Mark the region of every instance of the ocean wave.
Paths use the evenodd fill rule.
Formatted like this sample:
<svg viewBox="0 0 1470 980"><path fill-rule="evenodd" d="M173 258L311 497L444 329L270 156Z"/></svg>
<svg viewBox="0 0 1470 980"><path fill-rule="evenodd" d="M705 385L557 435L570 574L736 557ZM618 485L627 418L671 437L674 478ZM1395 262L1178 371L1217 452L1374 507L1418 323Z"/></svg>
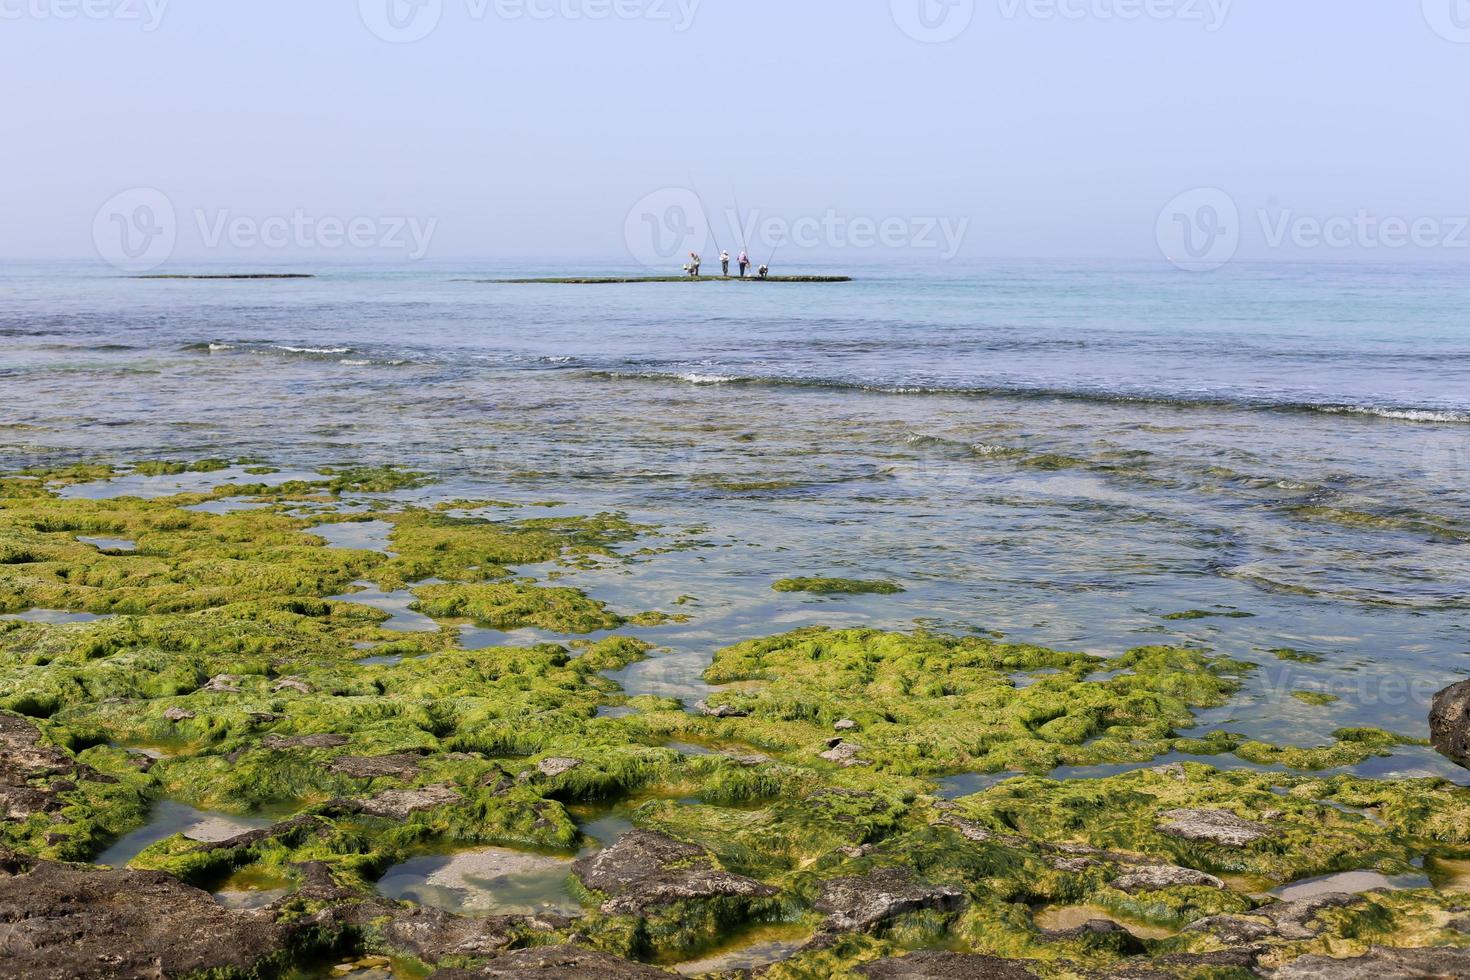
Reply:
<svg viewBox="0 0 1470 980"><path fill-rule="evenodd" d="M281 344L273 345L273 349L284 351L290 353L317 355L338 355L350 353L351 347L305 347Z"/></svg>
<svg viewBox="0 0 1470 980"><path fill-rule="evenodd" d="M898 396L924 395L980 398L1047 399L1121 405L1155 405L1179 408L1217 408L1345 415L1413 423L1470 424L1470 410L1423 406L1354 404L1303 401L1287 394L1278 398L1229 394L1175 394L1157 391L1104 390L1088 388L999 383L979 385L914 384L892 383L837 378L696 373L656 370L589 370L585 376L609 380L676 381L686 383L851 390Z"/></svg>

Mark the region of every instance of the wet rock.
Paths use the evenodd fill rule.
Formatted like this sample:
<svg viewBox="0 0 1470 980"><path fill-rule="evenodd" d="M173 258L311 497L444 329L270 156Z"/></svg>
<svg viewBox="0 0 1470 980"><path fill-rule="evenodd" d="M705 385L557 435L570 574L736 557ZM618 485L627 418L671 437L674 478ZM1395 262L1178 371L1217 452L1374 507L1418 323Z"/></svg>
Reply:
<svg viewBox="0 0 1470 980"><path fill-rule="evenodd" d="M917 952L903 956L881 959L857 968L856 973L871 980L1034 980L1038 975L1020 961L999 959L995 957L944 952Z"/></svg>
<svg viewBox="0 0 1470 980"><path fill-rule="evenodd" d="M1163 833L1186 840L1208 842L1230 847L1243 847L1270 835L1272 831L1267 825L1244 819L1226 810L1198 809L1179 809L1163 812L1158 828Z"/></svg>
<svg viewBox="0 0 1470 980"><path fill-rule="evenodd" d="M1108 939L1124 940L1124 944L1133 937L1124 926L1110 919L1104 918L1094 918L1072 928L1052 930L1042 930L1042 934L1047 940Z"/></svg>
<svg viewBox="0 0 1470 980"><path fill-rule="evenodd" d="M470 969L441 970L431 975L430 980L520 980L524 978L544 977L548 980L643 980L647 978L666 980L674 974L647 965L636 963L603 953L570 946L554 946L520 950L497 957L485 965Z"/></svg>
<svg viewBox="0 0 1470 980"><path fill-rule="evenodd" d="M1316 955L1304 957L1282 967L1269 975L1275 980L1388 980L1460 980L1470 976L1470 949L1435 948L1431 949L1397 949L1375 948L1365 955L1350 959L1335 959Z"/></svg>
<svg viewBox="0 0 1470 980"><path fill-rule="evenodd" d="M201 842L192 849L196 852L206 853L228 850L242 850L266 841L277 840L298 844L312 834L326 830L330 825L316 816L300 815L277 823L269 827L246 832L220 841Z"/></svg>
<svg viewBox="0 0 1470 980"><path fill-rule="evenodd" d="M1435 696L1429 718L1432 744L1440 753L1460 765L1470 768L1470 679L1445 689Z"/></svg>
<svg viewBox="0 0 1470 980"><path fill-rule="evenodd" d="M948 827L956 831L967 840L978 843L998 842L1010 847L1025 848L1031 843L1025 839L1012 835L997 834L974 822L966 819L947 809L940 808L943 815L936 821L939 825Z"/></svg>
<svg viewBox="0 0 1470 980"><path fill-rule="evenodd" d="M1252 911L1247 915L1218 915L1199 920L1186 927L1186 932L1208 932L1227 946L1245 946L1273 938L1294 941L1316 938L1323 930L1314 921L1320 912L1332 908L1342 908L1361 903L1359 896L1343 894L1330 894L1292 902L1277 902Z"/></svg>
<svg viewBox="0 0 1470 980"><path fill-rule="evenodd" d="M716 718L741 718L750 716L748 710L739 709L727 704L712 706L705 700L696 701L695 707L698 712L706 716Z"/></svg>
<svg viewBox="0 0 1470 980"><path fill-rule="evenodd" d="M829 932L870 930L897 916L923 910L955 911L964 904L964 894L959 888L946 885L932 885L917 879L905 868L890 867L877 869L864 876L833 879L823 882L815 908L828 916L822 928Z"/></svg>
<svg viewBox="0 0 1470 980"><path fill-rule="evenodd" d="M415 813L433 809L439 806L458 802L464 798L458 791L448 785L436 785L414 790L392 790L383 792L368 800L357 802L356 809L361 814L397 820L403 820Z"/></svg>
<svg viewBox="0 0 1470 980"><path fill-rule="evenodd" d="M196 713L177 707L171 707L164 712L164 719L170 722L176 723L187 720L191 720L197 717Z"/></svg>
<svg viewBox="0 0 1470 980"><path fill-rule="evenodd" d="M1181 977L1222 976L1236 977L1256 975L1258 954L1253 950L1226 950L1207 954L1171 954L1123 963L1104 971L1084 974L1087 980L1177 980Z"/></svg>
<svg viewBox="0 0 1470 980"><path fill-rule="evenodd" d="M1111 887L1130 894L1176 887L1204 887L1225 889L1224 881L1214 876L1195 870L1173 866L1162 865L1138 868L1121 876L1110 883Z"/></svg>
<svg viewBox="0 0 1470 980"><path fill-rule="evenodd" d="M221 907L209 894L161 873L90 869L31 858L0 850L0 974L42 980L70 980L74 978L149 979L205 973L251 975L271 957L308 936L317 925L306 919L296 926L279 926L268 912L234 912Z"/></svg>
<svg viewBox="0 0 1470 980"><path fill-rule="evenodd" d="M422 761L420 756L405 754L395 754L375 757L344 756L333 761L328 767L331 772L354 778L364 779L385 778L410 779L420 772Z"/></svg>
<svg viewBox="0 0 1470 980"><path fill-rule="evenodd" d="M313 693L312 687L302 679L295 677L287 677L279 680L272 687L272 692L279 693L283 691L290 690L303 694L309 694Z"/></svg>
<svg viewBox="0 0 1470 980"><path fill-rule="evenodd" d="M555 778L577 769L583 765L582 760L567 758L548 758L540 762L537 768L540 774L549 778Z"/></svg>
<svg viewBox="0 0 1470 980"><path fill-rule="evenodd" d="M611 896L600 909L606 914L637 914L658 906L684 900L720 897L767 898L777 895L776 889L755 880L730 873L716 867L711 857L700 848L651 831L634 831L623 836L611 847L574 863L573 871L586 888Z"/></svg>
<svg viewBox="0 0 1470 980"><path fill-rule="evenodd" d="M1071 873L1082 873L1094 867L1098 866L1098 862L1088 858L1080 857L1072 858L1053 858L1049 861L1053 867L1058 870Z"/></svg>
<svg viewBox="0 0 1470 980"><path fill-rule="evenodd" d="M240 694L242 689L238 686L242 680L237 676L221 674L214 677L200 689L205 692L217 693Z"/></svg>
<svg viewBox="0 0 1470 980"><path fill-rule="evenodd" d="M751 768L758 767L772 761L770 757L759 753L722 753L722 755L739 765Z"/></svg>
<svg viewBox="0 0 1470 980"><path fill-rule="evenodd" d="M571 921L558 917L497 916L484 918L459 916L443 910L417 905L389 906L370 902L354 909L352 921L363 924L371 923L390 946L430 963L436 963L451 957L479 957L494 956L523 943L528 936L535 934L545 935L566 930Z"/></svg>
<svg viewBox="0 0 1470 980"><path fill-rule="evenodd" d="M333 734L320 734L284 737L270 734L265 737L263 744L267 749L284 750L303 748L308 749L324 749L340 747L349 743L350 739L345 736Z"/></svg>
<svg viewBox="0 0 1470 980"><path fill-rule="evenodd" d="M853 719L844 719L835 723L834 730L840 732L854 731L859 727Z"/></svg>
<svg viewBox="0 0 1470 980"><path fill-rule="evenodd" d="M62 750L43 743L40 730L21 717L0 714L0 820L22 821L35 814L54 813L64 807L60 795L77 789L79 780L96 782L117 781L112 777L106 777L77 762Z"/></svg>
<svg viewBox="0 0 1470 980"><path fill-rule="evenodd" d="M838 738L828 742L828 750L820 754L820 758L840 765L844 767L850 767L870 764L859 757L862 750L861 745Z"/></svg>

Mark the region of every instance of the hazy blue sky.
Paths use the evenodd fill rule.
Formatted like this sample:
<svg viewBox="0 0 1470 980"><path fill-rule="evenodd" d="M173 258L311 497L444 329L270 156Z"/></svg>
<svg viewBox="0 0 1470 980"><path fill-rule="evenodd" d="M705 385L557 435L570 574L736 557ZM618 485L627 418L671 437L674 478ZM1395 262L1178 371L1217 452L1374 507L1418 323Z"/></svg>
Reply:
<svg viewBox="0 0 1470 980"><path fill-rule="evenodd" d="M488 256L629 256L645 223L669 219L667 193L650 219L631 212L647 194L693 183L717 215L733 201L778 222L865 219L918 261L947 257L1158 257L1165 204L1192 188L1221 188L1238 210L1241 257L1408 258L1470 262L1470 233L1456 227L1469 211L1470 1L1422 0L926 0L418 0L251 0L0 0L0 77L5 83L0 256L96 258L97 209L130 188L157 188L175 210L177 256L265 256L302 248L327 259ZM1311 222L1358 216L1416 222L1420 243L1385 249L1375 225L1339 226L1341 247L1314 243ZM876 251L828 222L805 255L869 257ZM359 248L342 247L322 220L366 219ZM296 217L284 247L254 245L251 230ZM391 2L409 34L436 27L413 43L383 41ZM1191 220L1218 198L1185 198Z"/></svg>

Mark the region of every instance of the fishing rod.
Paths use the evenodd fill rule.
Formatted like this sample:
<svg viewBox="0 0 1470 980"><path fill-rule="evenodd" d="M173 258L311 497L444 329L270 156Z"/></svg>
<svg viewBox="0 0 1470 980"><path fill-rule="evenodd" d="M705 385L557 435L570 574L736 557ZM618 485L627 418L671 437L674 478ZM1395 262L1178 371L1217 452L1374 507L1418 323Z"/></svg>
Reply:
<svg viewBox="0 0 1470 980"><path fill-rule="evenodd" d="M732 197L736 206L737 214L738 230L740 235L742 250L748 256L749 252L748 245L745 234L744 213L739 201L738 194L732 181L731 185Z"/></svg>
<svg viewBox="0 0 1470 980"><path fill-rule="evenodd" d="M710 213L703 199L691 178L690 187L698 202L705 221L707 230L711 238L713 239L717 249L722 252L724 251L721 246L717 235L715 234L714 225L710 217Z"/></svg>

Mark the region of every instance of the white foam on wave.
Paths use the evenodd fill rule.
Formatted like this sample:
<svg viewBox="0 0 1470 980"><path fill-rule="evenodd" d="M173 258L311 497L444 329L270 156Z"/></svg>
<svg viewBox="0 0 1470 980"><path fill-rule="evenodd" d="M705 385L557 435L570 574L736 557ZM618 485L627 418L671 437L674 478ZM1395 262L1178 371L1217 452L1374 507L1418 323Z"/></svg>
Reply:
<svg viewBox="0 0 1470 980"><path fill-rule="evenodd" d="M1334 414L1358 414L1403 421L1434 423L1457 423L1470 422L1470 413L1450 410L1392 408L1369 406L1330 406L1321 410Z"/></svg>
<svg viewBox="0 0 1470 980"><path fill-rule="evenodd" d="M350 348L344 347L319 348L309 347L300 347L288 345L275 345L276 349L294 353L326 355L346 354L350 352Z"/></svg>
<svg viewBox="0 0 1470 980"><path fill-rule="evenodd" d="M679 379L695 385L710 385L730 383L740 379L735 376L708 374L693 372L678 375Z"/></svg>

